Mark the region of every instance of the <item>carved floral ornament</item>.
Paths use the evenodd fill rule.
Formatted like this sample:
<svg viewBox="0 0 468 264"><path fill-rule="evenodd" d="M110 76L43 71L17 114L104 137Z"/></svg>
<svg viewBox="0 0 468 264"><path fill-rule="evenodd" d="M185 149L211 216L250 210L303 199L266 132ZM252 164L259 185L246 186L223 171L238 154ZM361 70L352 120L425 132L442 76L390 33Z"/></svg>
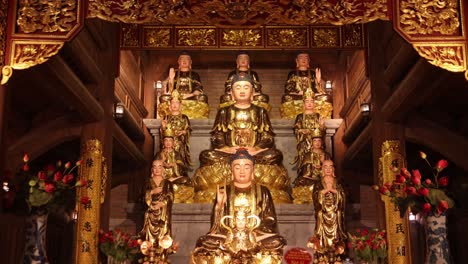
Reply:
<svg viewBox="0 0 468 264"><path fill-rule="evenodd" d="M337 31L332 28L316 30L313 26L322 25L355 25L380 19L385 20L393 19L394 27L407 41L413 45L420 55L436 66L452 71L464 71L468 81L467 31L463 26L463 12L467 10L466 1L456 0L423 1L417 0L298 0L288 1L266 0L215 0L211 1L191 0L90 0L83 1L73 0L44 0L38 1L18 0L12 1L0 0L0 21L8 21L7 24L0 22L0 62L2 83L6 83L13 69L23 69L43 62L56 53L64 43L77 34L84 23L84 18L98 18L110 21L138 24L141 26L122 26L121 42L127 41L126 48L143 47L173 48L178 47L195 47L232 48L246 47L259 48L284 47L333 48L339 43L346 47L359 47L359 31L354 29ZM182 25L186 27L197 24L196 39L188 30L175 30ZM139 33L138 28L149 24L160 29ZM264 33L266 27L279 25L284 29L270 30L268 34ZM19 40L30 42L29 46L11 45ZM309 27L306 35L294 26ZM141 36L145 45L137 44L135 36ZM10 22L16 25L11 32L7 32L7 26ZM7 17L9 9L15 8L13 17ZM326 36L333 38L328 41L322 40ZM286 37L280 40L281 35Z"/></svg>

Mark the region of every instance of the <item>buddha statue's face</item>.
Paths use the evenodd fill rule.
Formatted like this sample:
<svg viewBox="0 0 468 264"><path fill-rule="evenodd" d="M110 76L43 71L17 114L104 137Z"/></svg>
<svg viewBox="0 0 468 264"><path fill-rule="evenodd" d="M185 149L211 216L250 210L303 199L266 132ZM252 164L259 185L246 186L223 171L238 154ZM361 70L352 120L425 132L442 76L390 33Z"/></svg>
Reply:
<svg viewBox="0 0 468 264"><path fill-rule="evenodd" d="M170 111L173 112L180 112L181 106L181 102L178 100L171 100L170 105Z"/></svg>
<svg viewBox="0 0 468 264"><path fill-rule="evenodd" d="M309 69L310 58L308 54L302 53L298 55L296 59L296 67L300 70L305 70Z"/></svg>
<svg viewBox="0 0 468 264"><path fill-rule="evenodd" d="M152 164L152 176L154 177L158 176L162 176L163 170L163 164L161 160L154 160Z"/></svg>
<svg viewBox="0 0 468 264"><path fill-rule="evenodd" d="M253 162L248 159L237 159L232 162L231 167L235 184L248 185L251 183L253 175Z"/></svg>
<svg viewBox="0 0 468 264"><path fill-rule="evenodd" d="M323 160L322 171L324 177L329 176L334 177L334 164L332 160L325 160L324 162Z"/></svg>
<svg viewBox="0 0 468 264"><path fill-rule="evenodd" d="M191 62L191 57L188 55L180 55L178 61L179 66L179 70L186 71L190 70L192 61Z"/></svg>
<svg viewBox="0 0 468 264"><path fill-rule="evenodd" d="M246 228L247 221L245 220L247 220L245 216L245 214L237 214L236 219L235 218L236 223L235 224L237 229L242 231L243 230Z"/></svg>
<svg viewBox="0 0 468 264"><path fill-rule="evenodd" d="M171 137L166 137L165 139L164 137L163 144L164 148L167 149L172 149L174 145L174 139Z"/></svg>
<svg viewBox="0 0 468 264"><path fill-rule="evenodd" d="M250 82L246 81L238 81L233 84L232 89L232 93L234 100L238 103L247 102L251 102L252 98L253 92L252 84Z"/></svg>
<svg viewBox="0 0 468 264"><path fill-rule="evenodd" d="M312 145L313 148L316 149L321 149L322 147L322 139L320 138L313 138Z"/></svg>
<svg viewBox="0 0 468 264"><path fill-rule="evenodd" d="M310 111L314 110L315 104L314 99L312 98L307 98L305 99L304 100L304 110L308 110Z"/></svg>
<svg viewBox="0 0 468 264"><path fill-rule="evenodd" d="M238 70L240 68L244 69L244 68L248 69L249 68L250 60L249 55L245 54L239 54L236 61L237 62L237 66Z"/></svg>

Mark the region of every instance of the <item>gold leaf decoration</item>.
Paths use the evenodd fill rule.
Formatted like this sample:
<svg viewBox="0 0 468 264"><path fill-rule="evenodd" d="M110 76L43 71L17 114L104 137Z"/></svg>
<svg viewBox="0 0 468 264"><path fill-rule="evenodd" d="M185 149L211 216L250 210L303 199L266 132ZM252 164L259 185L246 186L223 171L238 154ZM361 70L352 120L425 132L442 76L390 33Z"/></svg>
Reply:
<svg viewBox="0 0 468 264"><path fill-rule="evenodd" d="M155 27L144 27L143 32L143 46L146 47L171 47L171 28Z"/></svg>
<svg viewBox="0 0 468 264"><path fill-rule="evenodd" d="M308 28L267 28L267 46L293 47L307 47L308 43Z"/></svg>
<svg viewBox="0 0 468 264"><path fill-rule="evenodd" d="M72 30L78 20L78 13L77 8L80 2L75 0L46 0L38 1L18 0L17 17L17 25L20 33L37 33L68 32Z"/></svg>
<svg viewBox="0 0 468 264"><path fill-rule="evenodd" d="M183 29L177 29L177 46L216 46L216 30L213 28L185 28Z"/></svg>
<svg viewBox="0 0 468 264"><path fill-rule="evenodd" d="M6 50L7 32L7 22L8 4L9 0L0 0L0 69L4 66L6 62L6 57L5 59L6 54Z"/></svg>
<svg viewBox="0 0 468 264"><path fill-rule="evenodd" d="M430 1L408 0L406 1L399 1L399 21L401 29L408 35L459 35L460 25L459 7L458 0L446 0Z"/></svg>
<svg viewBox="0 0 468 264"><path fill-rule="evenodd" d="M51 57L57 54L62 47L64 42L56 41L13 41L12 44L11 65L13 69L25 69L45 62Z"/></svg>
<svg viewBox="0 0 468 264"><path fill-rule="evenodd" d="M466 58L467 56L464 44L459 44L415 44L413 45L419 55L428 60L432 64L436 66L450 71L457 72L461 72L466 70L465 64L467 66Z"/></svg>
<svg viewBox="0 0 468 264"><path fill-rule="evenodd" d="M138 25L136 24L121 24L121 46L124 47L138 47L139 45L139 36Z"/></svg>
<svg viewBox="0 0 468 264"><path fill-rule="evenodd" d="M311 46L314 47L339 47L340 45L340 38L339 29L335 27L325 27L321 28L312 28L312 40Z"/></svg>
<svg viewBox="0 0 468 264"><path fill-rule="evenodd" d="M222 35L223 33L222 40L222 45L229 46L261 46L261 30L257 29L232 29L228 30L223 30Z"/></svg>
<svg viewBox="0 0 468 264"><path fill-rule="evenodd" d="M342 27L343 31L344 46L347 47L358 47L363 46L363 42L362 25L360 24L348 24L350 25L345 25Z"/></svg>

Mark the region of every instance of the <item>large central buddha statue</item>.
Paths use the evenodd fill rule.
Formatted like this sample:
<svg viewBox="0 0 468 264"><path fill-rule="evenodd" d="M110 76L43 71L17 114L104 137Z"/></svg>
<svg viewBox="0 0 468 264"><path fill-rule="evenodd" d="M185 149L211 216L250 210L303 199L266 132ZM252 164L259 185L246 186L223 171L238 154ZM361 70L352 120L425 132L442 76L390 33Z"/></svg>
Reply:
<svg viewBox="0 0 468 264"><path fill-rule="evenodd" d="M274 135L266 109L252 104L254 82L248 74L240 74L233 77L231 94L235 103L219 109L211 133L211 149L202 151L200 155L200 166L195 173L194 177L195 189L195 202L210 202L214 199L217 185L224 185L231 180L231 170L229 164L230 157L240 148L246 149L255 159L255 182L265 185L271 190L274 202L290 202L290 197L287 192L290 182L287 172L282 163L283 157L281 152L275 148Z"/></svg>

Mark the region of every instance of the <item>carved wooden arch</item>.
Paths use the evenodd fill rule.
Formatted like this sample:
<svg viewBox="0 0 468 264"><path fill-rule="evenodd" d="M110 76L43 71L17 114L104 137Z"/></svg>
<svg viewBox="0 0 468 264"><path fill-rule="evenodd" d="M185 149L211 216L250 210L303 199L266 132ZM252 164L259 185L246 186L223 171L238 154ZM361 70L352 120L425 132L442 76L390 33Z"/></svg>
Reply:
<svg viewBox="0 0 468 264"><path fill-rule="evenodd" d="M83 26L85 18L98 18L110 21L129 23L122 27L122 38L130 43L121 42L125 48L156 48L160 49L178 47L188 48L237 49L241 48L300 49L345 46L347 42L351 42L350 48L361 45L355 41L356 34L360 34L359 30L351 28L348 33L343 35L347 25L358 25L379 19L393 21L394 29L416 49L418 53L432 64L452 72L465 72L465 76L468 81L468 39L467 2L462 0L419 1L411 0L318 0L310 1L298 0L286 2L269 0L255 1L238 1L132 0L73 0L65 1L53 0L34 2L18 0L0 0L0 81L4 85L15 70L25 69L47 61L52 56L58 53L65 43L74 37ZM316 26L320 23L330 26ZM204 26L186 26L195 24ZM342 28L335 27L344 24Z"/></svg>

